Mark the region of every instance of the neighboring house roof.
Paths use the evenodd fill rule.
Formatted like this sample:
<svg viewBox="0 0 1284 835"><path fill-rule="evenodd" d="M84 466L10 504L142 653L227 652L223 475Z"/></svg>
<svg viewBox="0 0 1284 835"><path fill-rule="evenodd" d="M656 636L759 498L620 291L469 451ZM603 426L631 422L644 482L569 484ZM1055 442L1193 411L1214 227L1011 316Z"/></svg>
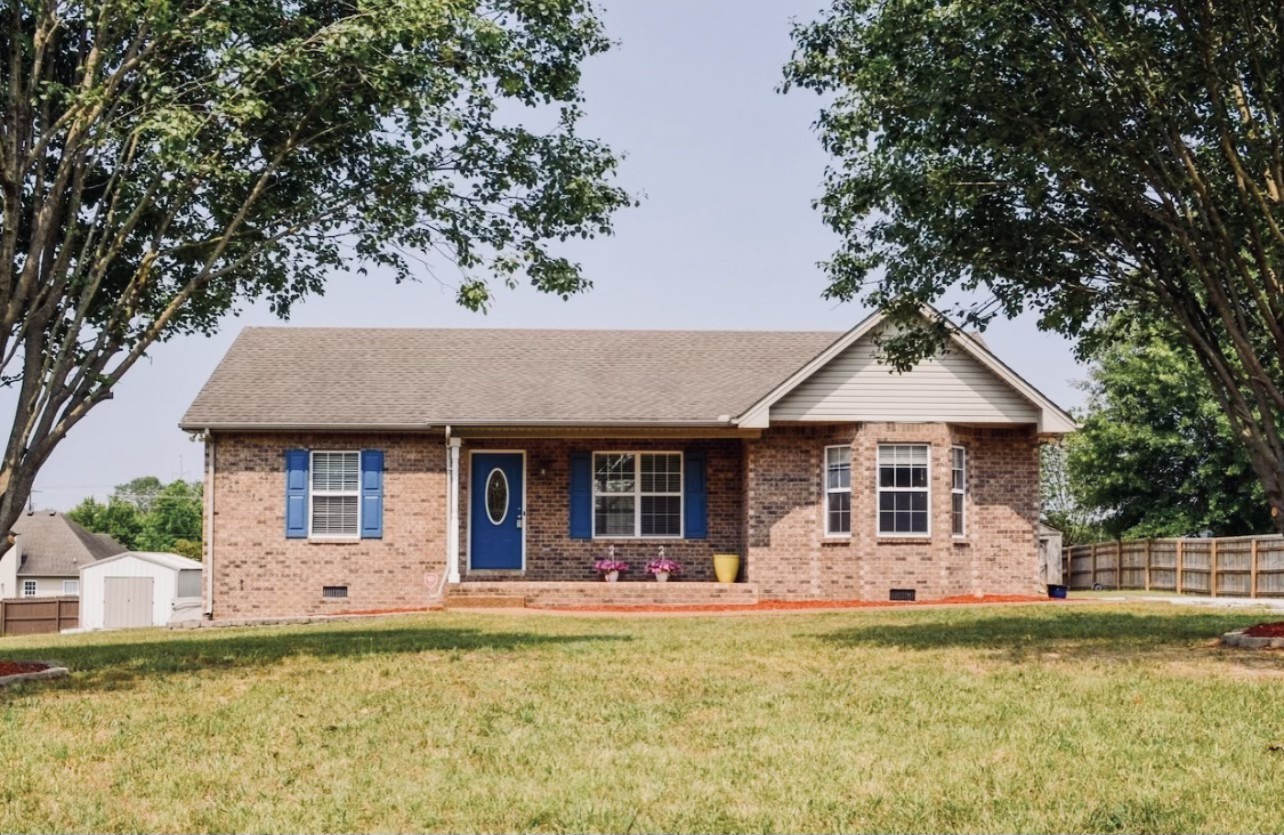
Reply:
<svg viewBox="0 0 1284 835"><path fill-rule="evenodd" d="M448 424L628 424L649 423L722 425L837 338L839 333L600 330L253 328L243 330L179 424L185 429L283 427L418 428Z"/></svg>
<svg viewBox="0 0 1284 835"><path fill-rule="evenodd" d="M846 332L446 329L245 328L179 423L190 430L319 429L417 429L447 425L482 426L502 424L584 426L640 425L762 428L770 424L771 408L885 321L878 312ZM1070 416L994 356L982 342L954 327L950 347L973 364L971 374L997 381L1009 408L998 411L994 423L1035 423L1040 432L1063 433L1076 428ZM941 316L924 307L924 316Z"/></svg>
<svg viewBox="0 0 1284 835"><path fill-rule="evenodd" d="M202 570L202 563L173 553L162 552L127 551L92 563L95 568L104 565L109 564L128 557L138 558L161 566L177 570Z"/></svg>
<svg viewBox="0 0 1284 835"><path fill-rule="evenodd" d="M64 577L73 578L79 575L80 568L87 564L124 552L125 548L108 535L91 533L57 511L36 511L26 513L14 524L13 529L19 536L22 560L16 571L19 576Z"/></svg>

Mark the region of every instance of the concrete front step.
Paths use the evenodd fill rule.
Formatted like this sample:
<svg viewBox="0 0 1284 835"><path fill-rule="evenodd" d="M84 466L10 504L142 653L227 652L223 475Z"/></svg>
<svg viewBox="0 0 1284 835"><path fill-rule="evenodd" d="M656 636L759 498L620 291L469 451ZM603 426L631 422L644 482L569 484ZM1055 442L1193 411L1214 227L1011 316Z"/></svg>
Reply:
<svg viewBox="0 0 1284 835"><path fill-rule="evenodd" d="M448 608L496 606L499 600L518 601L506 605L557 608L594 606L689 606L712 605L752 605L759 601L758 585L748 583L726 584L706 582L623 582L617 583L587 582L468 581L448 587L445 601Z"/></svg>

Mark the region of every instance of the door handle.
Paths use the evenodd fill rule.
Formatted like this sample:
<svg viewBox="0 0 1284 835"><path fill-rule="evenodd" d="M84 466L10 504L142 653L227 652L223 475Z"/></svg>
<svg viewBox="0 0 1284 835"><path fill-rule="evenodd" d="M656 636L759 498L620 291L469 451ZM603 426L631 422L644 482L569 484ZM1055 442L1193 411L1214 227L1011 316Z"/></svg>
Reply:
<svg viewBox="0 0 1284 835"><path fill-rule="evenodd" d="M519 511L516 520L516 525L519 529L524 527L524 523L525 515L524 509L519 509Z"/></svg>

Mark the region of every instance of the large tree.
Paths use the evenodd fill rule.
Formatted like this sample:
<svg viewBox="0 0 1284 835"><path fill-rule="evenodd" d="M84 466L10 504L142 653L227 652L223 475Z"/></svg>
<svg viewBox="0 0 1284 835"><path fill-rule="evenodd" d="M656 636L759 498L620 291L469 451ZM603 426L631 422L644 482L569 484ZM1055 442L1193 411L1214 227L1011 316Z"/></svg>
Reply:
<svg viewBox="0 0 1284 835"><path fill-rule="evenodd" d="M1121 315L1109 321L1095 355L1087 387L1090 397L1079 431L1064 444L1073 504L1065 518L1094 521L1105 533L1117 538L1184 536L1209 531L1220 536L1262 533L1272 525L1260 483L1254 478L1246 450L1232 435L1228 419L1209 391L1208 382L1190 350L1162 324Z"/></svg>
<svg viewBox="0 0 1284 835"><path fill-rule="evenodd" d="M579 135L581 63L609 46L589 0L0 0L0 383L14 391L16 406L0 466L0 530L19 515L39 468L62 439L156 343L177 334L210 333L228 312L261 299L283 317L300 298L320 291L329 272L384 267L400 281L452 270L460 304L483 309L489 301L488 278L510 284L526 278L540 290L566 296L587 286L578 266L553 251L558 241L610 233L612 213L630 199L611 183L617 160L605 146Z"/></svg>
<svg viewBox="0 0 1284 835"><path fill-rule="evenodd" d="M795 53L785 82L829 95L816 125L833 160L820 204L825 220L843 239L829 266L829 295L843 300L861 295L903 316L923 302L964 297L947 311L970 327L983 327L996 316L1037 310L1041 326L1075 337L1090 333L1121 308L1165 321L1189 346L1236 438L1244 444L1278 527L1284 531L1284 291L1284 6L1266 0L1121 2L1117 0L835 0L819 20L795 26ZM888 352L904 366L940 345L942 327L912 330L888 343Z"/></svg>

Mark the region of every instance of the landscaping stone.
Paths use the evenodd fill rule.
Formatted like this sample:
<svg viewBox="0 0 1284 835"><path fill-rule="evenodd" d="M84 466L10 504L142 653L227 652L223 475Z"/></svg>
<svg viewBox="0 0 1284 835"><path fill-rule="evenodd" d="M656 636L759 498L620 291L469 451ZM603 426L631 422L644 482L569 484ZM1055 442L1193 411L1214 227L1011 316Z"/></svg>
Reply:
<svg viewBox="0 0 1284 835"><path fill-rule="evenodd" d="M1246 630L1241 629L1224 634L1220 640L1224 646L1249 649L1284 649L1284 638L1278 637L1256 637L1245 634Z"/></svg>
<svg viewBox="0 0 1284 835"><path fill-rule="evenodd" d="M39 664L44 665L43 669L34 670L29 672L21 672L8 675L0 676L0 688L27 681L46 680L64 677L69 674L69 669L55 662L42 661L38 662L22 662L26 664Z"/></svg>

